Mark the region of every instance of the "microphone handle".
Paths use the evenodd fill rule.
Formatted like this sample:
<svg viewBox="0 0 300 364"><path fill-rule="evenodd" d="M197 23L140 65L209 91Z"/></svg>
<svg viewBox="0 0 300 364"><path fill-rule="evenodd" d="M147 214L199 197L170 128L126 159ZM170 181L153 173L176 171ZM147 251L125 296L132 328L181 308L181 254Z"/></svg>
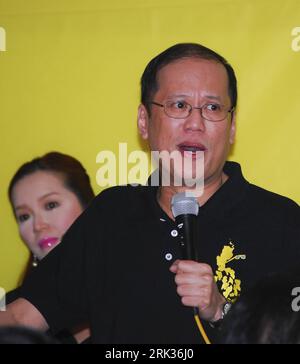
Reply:
<svg viewBox="0 0 300 364"><path fill-rule="evenodd" d="M177 216L175 220L180 234L180 244L182 256L182 259L187 260L191 260L198 261L198 253L196 247L198 241L197 232L197 216L192 214L183 214Z"/></svg>
<svg viewBox="0 0 300 364"><path fill-rule="evenodd" d="M178 215L175 219L178 229L180 233L180 243L182 254L182 259L198 261L198 250L197 252L198 241L197 216L192 214L181 214L183 215ZM194 318L197 324L199 330L203 339L206 344L210 344L210 341L207 336L202 324L200 320L199 311L199 307L193 307Z"/></svg>

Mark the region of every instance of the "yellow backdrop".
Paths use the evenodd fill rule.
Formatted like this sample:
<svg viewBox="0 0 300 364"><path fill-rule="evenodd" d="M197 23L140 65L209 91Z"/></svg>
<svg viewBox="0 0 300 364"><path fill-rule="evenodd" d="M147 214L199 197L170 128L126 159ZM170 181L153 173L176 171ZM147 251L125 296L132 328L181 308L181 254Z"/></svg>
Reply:
<svg viewBox="0 0 300 364"><path fill-rule="evenodd" d="M96 182L96 155L102 150L118 151L118 143L127 141L129 150L141 149L136 129L136 113L139 100L139 79L145 65L157 53L176 42L198 42L214 49L226 57L235 68L239 83L239 100L237 141L231 158L241 163L246 177L261 186L300 201L299 137L300 129L300 98L298 90L300 85L300 2L296 0L112 0L0 0L0 129L1 133L0 154L1 177L0 182L0 286L10 290L15 286L27 256L27 251L20 241L14 219L7 198L7 188L10 178L21 163L51 150L57 150L76 156L87 168L96 192L101 191Z"/></svg>

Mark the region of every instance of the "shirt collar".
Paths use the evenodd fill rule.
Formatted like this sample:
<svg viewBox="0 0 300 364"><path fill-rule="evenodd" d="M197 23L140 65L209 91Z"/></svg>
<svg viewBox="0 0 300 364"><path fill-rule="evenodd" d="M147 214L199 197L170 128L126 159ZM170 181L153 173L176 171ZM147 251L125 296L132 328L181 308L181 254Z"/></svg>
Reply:
<svg viewBox="0 0 300 364"><path fill-rule="evenodd" d="M242 173L241 166L235 162L227 161L224 166L223 171L229 177L225 183L210 197L204 205L200 207L199 213L200 215L204 214L214 219L220 219L226 217L230 214L230 210L243 200L247 191L249 184L244 177ZM149 186L150 191L149 196L152 207L155 211L157 216L166 220L170 220L168 216L161 208L157 201L157 194L158 186ZM148 184L150 184L151 175L148 179ZM158 173L157 170L152 173Z"/></svg>

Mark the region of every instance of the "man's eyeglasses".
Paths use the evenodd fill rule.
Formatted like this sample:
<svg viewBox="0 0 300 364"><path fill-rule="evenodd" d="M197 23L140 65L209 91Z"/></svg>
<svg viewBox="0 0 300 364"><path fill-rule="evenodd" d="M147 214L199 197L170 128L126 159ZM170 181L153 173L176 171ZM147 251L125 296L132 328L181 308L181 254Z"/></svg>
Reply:
<svg viewBox="0 0 300 364"><path fill-rule="evenodd" d="M209 121L216 122L224 120L227 117L228 113L232 113L234 110L234 106L230 109L226 108L222 105L215 103L207 103L200 107L194 107L188 103L184 101L168 101L163 104L158 103L152 100L150 103L163 108L166 115L172 118L179 119L183 119L188 117L191 113L193 109L199 109L202 117Z"/></svg>

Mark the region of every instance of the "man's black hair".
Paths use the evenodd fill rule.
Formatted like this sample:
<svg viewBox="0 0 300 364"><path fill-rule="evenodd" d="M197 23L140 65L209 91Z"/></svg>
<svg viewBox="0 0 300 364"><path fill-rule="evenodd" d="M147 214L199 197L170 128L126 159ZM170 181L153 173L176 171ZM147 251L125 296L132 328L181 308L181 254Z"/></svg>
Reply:
<svg viewBox="0 0 300 364"><path fill-rule="evenodd" d="M225 67L228 77L229 82L228 85L228 91L231 101L231 107L235 108L237 103L237 80L233 68L222 56L210 49L202 45L194 43L179 43L167 49L158 55L149 62L144 71L141 80L141 102L146 108L150 115L150 107L152 99L159 87L157 77L160 70L165 66L180 59L189 58L197 58L215 61L221 64Z"/></svg>

